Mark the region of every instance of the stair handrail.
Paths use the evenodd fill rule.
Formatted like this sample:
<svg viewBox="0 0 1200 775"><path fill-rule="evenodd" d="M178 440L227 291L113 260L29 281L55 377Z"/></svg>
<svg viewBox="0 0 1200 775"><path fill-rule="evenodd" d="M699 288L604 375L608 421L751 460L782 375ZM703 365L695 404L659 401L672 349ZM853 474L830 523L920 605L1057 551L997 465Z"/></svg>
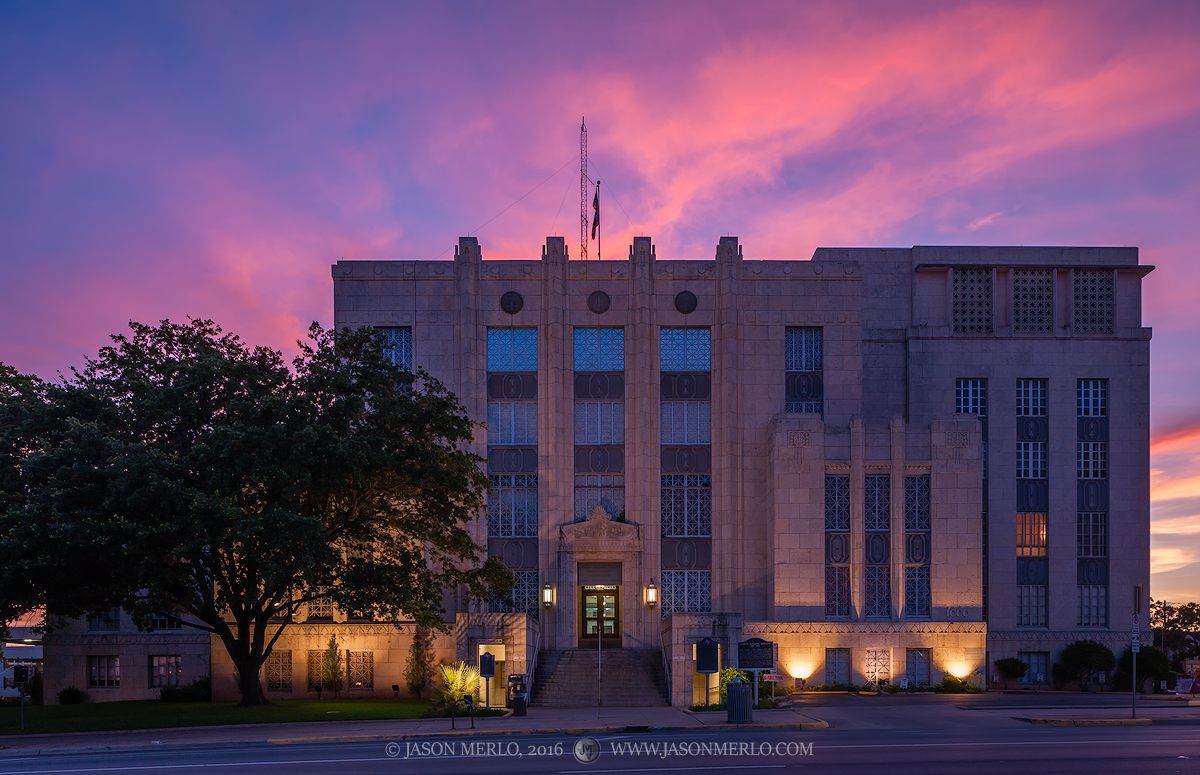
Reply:
<svg viewBox="0 0 1200 775"><path fill-rule="evenodd" d="M667 657L663 642L662 634L661 621L660 622L658 632L660 649L667 683L668 699L668 705L672 704L671 699L672 688L670 663Z"/></svg>
<svg viewBox="0 0 1200 775"><path fill-rule="evenodd" d="M535 647L531 667L529 668L528 685L528 694L531 701L534 690L534 683L536 676L536 670L540 652L540 638L541 634L540 629L536 632L535 641Z"/></svg>

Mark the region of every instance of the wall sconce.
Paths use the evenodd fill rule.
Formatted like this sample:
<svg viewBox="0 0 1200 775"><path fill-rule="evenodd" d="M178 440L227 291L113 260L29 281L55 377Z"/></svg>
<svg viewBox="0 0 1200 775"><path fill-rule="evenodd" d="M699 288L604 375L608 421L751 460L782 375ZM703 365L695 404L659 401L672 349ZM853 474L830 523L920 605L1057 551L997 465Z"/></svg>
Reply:
<svg viewBox="0 0 1200 775"><path fill-rule="evenodd" d="M545 607L548 608L552 607L554 595L553 594L553 590L550 584L546 583L543 588L542 593L542 600Z"/></svg>
<svg viewBox="0 0 1200 775"><path fill-rule="evenodd" d="M646 591L646 597L648 607L653 607L656 605L658 596L658 591L652 579L648 585Z"/></svg>

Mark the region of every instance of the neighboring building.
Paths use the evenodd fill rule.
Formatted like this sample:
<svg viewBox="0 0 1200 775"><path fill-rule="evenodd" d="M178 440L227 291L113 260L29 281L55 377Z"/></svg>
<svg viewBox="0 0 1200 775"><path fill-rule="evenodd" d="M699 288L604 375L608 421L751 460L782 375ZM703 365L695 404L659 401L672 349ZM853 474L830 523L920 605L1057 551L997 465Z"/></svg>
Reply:
<svg viewBox="0 0 1200 775"><path fill-rule="evenodd" d="M185 685L210 673L210 637L208 633L184 626L174 616L153 619L151 631L138 631L128 613L120 609L115 609L104 616L74 620L44 635L44 699L47 704L54 704L57 691L71 687L86 691L90 702L155 699L162 687Z"/></svg>
<svg viewBox="0 0 1200 775"><path fill-rule="evenodd" d="M0 643L0 697L16 697L23 693L28 694L28 685L35 672L42 669L43 659L43 649L41 643L40 628L43 623L44 615L41 610L36 610L7 623L8 635L7 639Z"/></svg>

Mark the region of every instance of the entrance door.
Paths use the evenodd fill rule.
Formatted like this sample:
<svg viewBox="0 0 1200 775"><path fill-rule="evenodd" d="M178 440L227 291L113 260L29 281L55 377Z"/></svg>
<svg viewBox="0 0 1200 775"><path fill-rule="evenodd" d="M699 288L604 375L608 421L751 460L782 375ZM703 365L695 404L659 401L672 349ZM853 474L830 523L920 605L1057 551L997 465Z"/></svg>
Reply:
<svg viewBox="0 0 1200 775"><path fill-rule="evenodd" d="M621 649L620 600L620 587L611 585L585 585L580 588L580 608L581 614L579 648L584 649L597 649L597 637L602 639L601 647L608 649Z"/></svg>

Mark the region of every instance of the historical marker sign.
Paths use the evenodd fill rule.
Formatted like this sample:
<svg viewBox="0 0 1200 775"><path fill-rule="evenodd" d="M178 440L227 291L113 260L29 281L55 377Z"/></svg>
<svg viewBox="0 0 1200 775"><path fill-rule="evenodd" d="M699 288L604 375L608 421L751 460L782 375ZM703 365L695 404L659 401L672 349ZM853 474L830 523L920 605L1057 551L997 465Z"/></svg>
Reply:
<svg viewBox="0 0 1200 775"><path fill-rule="evenodd" d="M738 669L757 670L769 670L773 668L775 663L774 643L758 638L754 638L738 643Z"/></svg>

